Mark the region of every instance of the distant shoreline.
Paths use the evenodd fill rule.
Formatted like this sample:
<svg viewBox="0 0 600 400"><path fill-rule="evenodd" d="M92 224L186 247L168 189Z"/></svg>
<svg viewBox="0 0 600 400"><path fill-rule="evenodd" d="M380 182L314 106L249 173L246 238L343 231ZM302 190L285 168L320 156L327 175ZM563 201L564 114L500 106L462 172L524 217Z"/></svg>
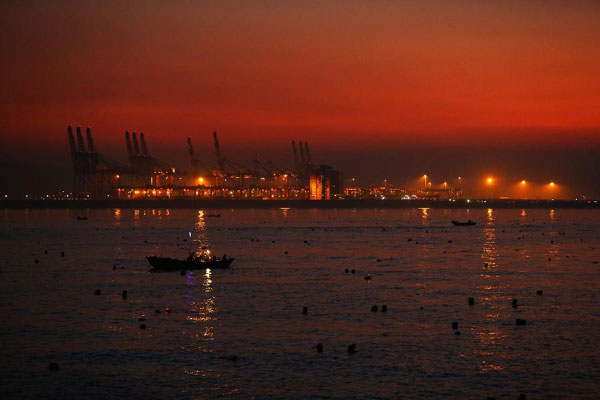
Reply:
<svg viewBox="0 0 600 400"><path fill-rule="evenodd" d="M301 200L189 200L185 199L159 200L149 200L145 199L127 200L110 199L102 200L8 200L0 200L0 209L60 209L71 208L75 209L98 208L120 208L133 209L163 208L196 209L200 208L215 209L225 209L232 208L247 209L254 208L258 209L289 208L309 209L313 208L324 209L365 209L374 208L397 209L424 208L450 208L454 209L479 208L543 208L600 209L600 201L548 200L511 200L507 199L477 200L436 201L424 200L397 200L393 199L383 200L372 199L362 200L325 200L321 201Z"/></svg>

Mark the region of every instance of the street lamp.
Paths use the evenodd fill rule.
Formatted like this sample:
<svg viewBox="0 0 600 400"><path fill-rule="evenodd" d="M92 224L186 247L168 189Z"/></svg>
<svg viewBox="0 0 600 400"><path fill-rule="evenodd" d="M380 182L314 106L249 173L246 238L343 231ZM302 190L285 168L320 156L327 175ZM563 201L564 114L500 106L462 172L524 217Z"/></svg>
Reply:
<svg viewBox="0 0 600 400"><path fill-rule="evenodd" d="M427 175L425 174L423 175L424 183L424 187L427 188Z"/></svg>
<svg viewBox="0 0 600 400"><path fill-rule="evenodd" d="M486 180L488 187L488 194L490 197L491 199L492 195L491 189L492 185L493 181L494 181L492 177L488 177Z"/></svg>

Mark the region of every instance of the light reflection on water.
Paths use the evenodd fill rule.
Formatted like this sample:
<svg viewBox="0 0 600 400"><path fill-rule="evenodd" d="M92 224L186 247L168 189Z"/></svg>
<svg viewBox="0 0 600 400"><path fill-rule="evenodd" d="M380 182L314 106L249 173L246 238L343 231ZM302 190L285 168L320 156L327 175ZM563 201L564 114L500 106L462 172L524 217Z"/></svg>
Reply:
<svg viewBox="0 0 600 400"><path fill-rule="evenodd" d="M128 398L357 398L516 398L521 391L533 398L565 398L577 387L576 398L593 398L599 390L600 360L595 345L600 341L599 302L600 279L596 264L600 225L597 212L574 210L469 210L291 210L210 210L222 218L207 218L203 210L130 209L89 210L89 221L77 222L67 211L7 211L0 215L3 253L0 312L4 317L2 358L11 362L1 367L11 398L72 397L93 387L98 398L119 397L126 381ZM186 274L149 274L145 256L153 252L180 258L191 247L197 256L209 250L237 257L230 270L200 270ZM450 220L477 220L474 227L452 227ZM48 362L58 360L62 366L59 375L47 372ZM372 305L388 305L387 313L369 311ZM349 343L357 343L357 353L351 356L345 351ZM514 327L516 318L527 318L527 327ZM460 337L450 329L451 321L459 321ZM324 354L316 354L316 343L324 343ZM138 318L144 318L148 329L140 331ZM519 298L519 308L511 309L511 298ZM467 306L467 296L476 298L475 306ZM121 299L121 290L129 290L129 299ZM345 268L356 269L357 274L345 273Z"/></svg>
<svg viewBox="0 0 600 400"><path fill-rule="evenodd" d="M188 287L188 305L189 313L186 319L202 324L197 332L195 336L202 339L212 339L214 334L214 328L211 323L215 320L216 308L216 302L212 287L212 271L209 269L192 271L188 271L186 275L186 280ZM197 256L210 254L208 250L210 245L206 229L206 224L204 210L199 210L197 216L194 232L190 239L194 246L193 252ZM195 280L198 276L201 281L200 286Z"/></svg>
<svg viewBox="0 0 600 400"><path fill-rule="evenodd" d="M502 344L505 335L500 332L497 323L503 316L498 311L497 303L503 298L503 289L499 282L499 263L498 265L499 252L497 248L497 243L494 210L490 208L486 214L486 222L483 232L483 245L482 258L483 262L480 285L478 287L478 292L481 297L479 301L488 306L492 313L485 313L482 317L481 322L472 329L475 336L479 341L480 347L474 350L474 354L478 355L480 362L480 368L481 372L495 371L501 371L503 368L500 361L504 358L501 354Z"/></svg>

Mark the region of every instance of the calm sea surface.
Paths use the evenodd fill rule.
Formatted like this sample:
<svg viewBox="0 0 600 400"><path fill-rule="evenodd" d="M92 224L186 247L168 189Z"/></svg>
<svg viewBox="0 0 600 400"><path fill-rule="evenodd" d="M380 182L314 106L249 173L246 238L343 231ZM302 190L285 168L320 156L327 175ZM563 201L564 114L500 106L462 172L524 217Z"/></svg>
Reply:
<svg viewBox="0 0 600 400"><path fill-rule="evenodd" d="M596 399L600 397L600 263L600 210L469 210L418 209L408 210L158 210L103 209L99 210L0 210L0 394L3 398L190 399L219 398L296 398L361 399L382 398L514 399L524 392L528 399ZM229 270L205 270L186 273L150 273L145 255L184 256L190 245L237 258ZM452 227L451 219L478 221L475 227ZM49 362L60 363L60 371L49 371ZM357 345L354 355L347 352L349 343ZM516 318L527 320L525 326L515 326ZM77 215L88 215L89 221L77 221ZM323 354L316 353L317 343L323 343ZM518 309L511 306L512 298L518 299ZM459 336L451 327L457 321Z"/></svg>

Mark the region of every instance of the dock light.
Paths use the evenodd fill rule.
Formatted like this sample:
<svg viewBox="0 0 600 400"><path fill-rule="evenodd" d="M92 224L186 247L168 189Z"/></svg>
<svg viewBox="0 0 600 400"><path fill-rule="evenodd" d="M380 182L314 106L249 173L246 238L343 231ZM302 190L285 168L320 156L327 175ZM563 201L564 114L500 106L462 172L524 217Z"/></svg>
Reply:
<svg viewBox="0 0 600 400"><path fill-rule="evenodd" d="M203 177L200 177L198 178L198 182L201 186L204 182L204 178Z"/></svg>

